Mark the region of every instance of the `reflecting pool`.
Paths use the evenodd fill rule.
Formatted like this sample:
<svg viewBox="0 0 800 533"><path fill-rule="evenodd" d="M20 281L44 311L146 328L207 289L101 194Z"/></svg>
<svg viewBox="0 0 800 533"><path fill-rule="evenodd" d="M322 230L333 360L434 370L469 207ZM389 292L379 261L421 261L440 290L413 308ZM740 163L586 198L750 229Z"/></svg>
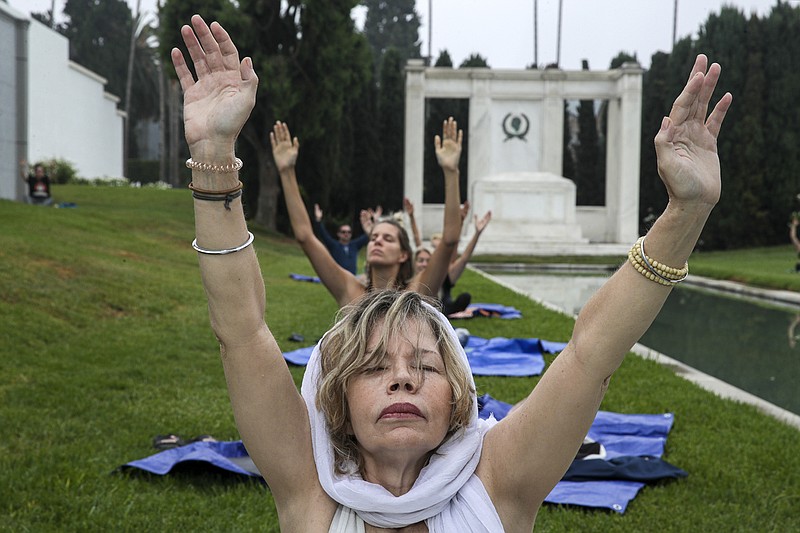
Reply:
<svg viewBox="0 0 800 533"><path fill-rule="evenodd" d="M644 345L796 414L800 414L800 308L743 298L726 293L693 287L683 283L670 294L662 311L640 342ZM572 314L577 314L588 299L607 278L609 274L552 273L518 274L505 271L485 271L495 278L537 299L547 302Z"/></svg>

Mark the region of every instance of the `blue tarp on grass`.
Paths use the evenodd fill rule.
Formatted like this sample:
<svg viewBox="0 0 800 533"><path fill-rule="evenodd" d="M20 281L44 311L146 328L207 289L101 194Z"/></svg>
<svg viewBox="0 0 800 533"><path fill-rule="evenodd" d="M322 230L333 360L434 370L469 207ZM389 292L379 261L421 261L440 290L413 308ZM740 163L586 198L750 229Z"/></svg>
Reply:
<svg viewBox="0 0 800 533"><path fill-rule="evenodd" d="M667 435L673 423L673 414L624 414L600 411L588 434L606 447L607 459L592 459L594 466L585 461L574 461L573 465L586 468L572 468L565 475L575 477L575 470L587 472L593 477L608 475L611 479L579 481L560 481L545 499L545 503L564 504L609 509L619 513L624 513L629 503L646 484L640 481L619 480L620 475L649 480L665 479L686 476L685 472L659 459L663 451ZM179 464L201 463L246 476L256 477L260 476L241 441L224 442L197 442L158 453L123 465L123 469L134 468L160 475L166 475ZM485 394L479 400L481 418L486 418L491 414L500 420L506 415L512 406ZM602 468L596 468L604 461L614 462Z"/></svg>

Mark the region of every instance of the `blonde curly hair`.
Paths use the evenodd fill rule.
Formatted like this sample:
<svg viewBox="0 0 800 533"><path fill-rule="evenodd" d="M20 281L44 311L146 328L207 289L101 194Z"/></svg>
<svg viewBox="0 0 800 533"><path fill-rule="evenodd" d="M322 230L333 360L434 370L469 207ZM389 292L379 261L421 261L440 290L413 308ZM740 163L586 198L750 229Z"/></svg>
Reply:
<svg viewBox="0 0 800 533"><path fill-rule="evenodd" d="M316 403L325 417L334 449L336 471L341 474L350 474L362 471L363 461L355 436L349 433L350 424L347 392L350 379L367 368L373 367L386 356L387 345L393 336L406 330L410 321L417 321L428 326L437 341L437 346L444 362L446 377L452 392L450 421L446 439L468 425L474 414L474 401L476 393L469 369L459 352L461 348L452 332L450 324L442 320L435 310L437 303L412 291L386 290L369 292L359 300L341 310L337 323L326 335L320 344L321 364L320 380L317 385ZM376 330L380 336L373 350L367 351L368 342Z"/></svg>

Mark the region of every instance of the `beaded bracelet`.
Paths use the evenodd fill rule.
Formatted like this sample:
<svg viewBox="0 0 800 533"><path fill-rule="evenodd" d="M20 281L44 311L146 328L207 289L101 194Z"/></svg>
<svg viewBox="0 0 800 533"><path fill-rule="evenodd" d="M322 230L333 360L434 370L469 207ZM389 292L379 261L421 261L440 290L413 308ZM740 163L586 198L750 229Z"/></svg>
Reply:
<svg viewBox="0 0 800 533"><path fill-rule="evenodd" d="M640 239L638 244L641 250L641 256L649 269L667 280L678 283L685 280L688 275L688 262L685 262L683 268L679 269L667 266L647 256L644 246L645 246L645 239L643 235Z"/></svg>
<svg viewBox="0 0 800 533"><path fill-rule="evenodd" d="M670 267L651 258L646 255L644 247L645 238L643 235L634 245L629 252L628 257L630 262L638 272L650 280L666 286L671 286L685 280L688 275L688 262L680 269Z"/></svg>
<svg viewBox="0 0 800 533"><path fill-rule="evenodd" d="M191 157L184 162L186 167L192 170L196 170L204 172L219 173L230 173L239 171L243 166L242 160L238 158L234 158L234 163L221 165L217 164L212 164L194 161Z"/></svg>
<svg viewBox="0 0 800 533"><path fill-rule="evenodd" d="M217 250L213 250L202 248L197 244L197 240L196 238L193 240L191 245L197 252L208 255L225 255L233 253L240 251L244 249L253 243L254 239L254 235L248 231L248 239L243 244L233 248Z"/></svg>

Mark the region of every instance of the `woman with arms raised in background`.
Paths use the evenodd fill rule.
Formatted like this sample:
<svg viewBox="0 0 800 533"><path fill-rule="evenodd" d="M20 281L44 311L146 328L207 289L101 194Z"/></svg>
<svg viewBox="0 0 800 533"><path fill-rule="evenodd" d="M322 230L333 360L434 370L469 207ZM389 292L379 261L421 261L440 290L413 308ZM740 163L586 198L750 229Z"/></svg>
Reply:
<svg viewBox="0 0 800 533"><path fill-rule="evenodd" d="M299 190L295 170L299 147L298 139L291 136L287 124L280 122L276 123L270 136L274 159L280 175L286 203L294 235L308 258L321 281L341 307L374 289L392 288L400 290L412 290L424 295L437 295L447 274L450 257L457 247L460 230L459 199L459 163L463 133L451 117L443 123L443 135L435 137L435 148L437 159L444 172L445 182L445 198L443 250L431 256L428 271L416 275L413 270L413 253L407 233L401 225L392 219L378 220L372 227L366 253L366 288L360 279L338 265L322 242L314 234L310 219Z"/></svg>

